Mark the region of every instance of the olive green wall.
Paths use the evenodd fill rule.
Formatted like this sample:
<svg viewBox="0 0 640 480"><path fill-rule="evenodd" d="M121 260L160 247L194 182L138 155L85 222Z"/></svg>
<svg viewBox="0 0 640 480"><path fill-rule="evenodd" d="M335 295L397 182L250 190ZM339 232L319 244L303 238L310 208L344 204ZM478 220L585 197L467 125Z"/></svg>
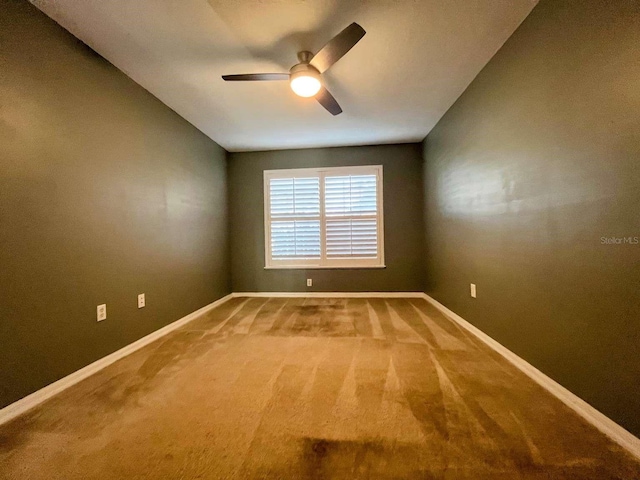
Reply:
<svg viewBox="0 0 640 480"><path fill-rule="evenodd" d="M25 1L0 0L0 408L229 293L225 151L99 56ZM107 321L96 323L96 305L107 303ZM137 293L146 293L147 308L137 310Z"/></svg>
<svg viewBox="0 0 640 480"><path fill-rule="evenodd" d="M391 145L238 153L229 154L230 224L233 292L262 291L421 291L423 283L420 259L422 255L422 191L421 146L417 144ZM263 170L276 169L383 164L384 223L385 231L385 269L327 269L265 270L264 247ZM313 278L313 287L306 288L306 278Z"/></svg>
<svg viewBox="0 0 640 480"><path fill-rule="evenodd" d="M426 261L426 292L638 436L640 432L640 125L640 1L542 1L428 136L424 144ZM631 243L607 244L601 237L631 237ZM478 299L470 298L469 283L477 283Z"/></svg>

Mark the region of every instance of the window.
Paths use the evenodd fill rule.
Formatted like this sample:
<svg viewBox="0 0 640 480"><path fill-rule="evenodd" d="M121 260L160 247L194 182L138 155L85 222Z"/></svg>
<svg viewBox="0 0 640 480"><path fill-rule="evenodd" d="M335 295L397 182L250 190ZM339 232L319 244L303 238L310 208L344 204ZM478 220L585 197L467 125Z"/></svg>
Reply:
<svg viewBox="0 0 640 480"><path fill-rule="evenodd" d="M375 268L384 267L382 196L382 166L363 166L313 169L274 170L264 171L265 239L265 268Z"/></svg>

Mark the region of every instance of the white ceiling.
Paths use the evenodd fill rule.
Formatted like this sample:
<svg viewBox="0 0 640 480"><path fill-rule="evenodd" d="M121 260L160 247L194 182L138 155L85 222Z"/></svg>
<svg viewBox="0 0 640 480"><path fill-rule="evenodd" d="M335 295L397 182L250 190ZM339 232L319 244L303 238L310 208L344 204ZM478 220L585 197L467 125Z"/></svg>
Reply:
<svg viewBox="0 0 640 480"><path fill-rule="evenodd" d="M107 0L32 0L34 4L227 150L238 151L421 141L532 9L538 0ZM296 53L301 50L318 51L331 37L355 20L368 32L364 38L324 75L325 83L345 112L333 118L314 100L297 97L285 82L254 82L226 83L220 79L221 74L264 72L286 72L296 62Z"/></svg>

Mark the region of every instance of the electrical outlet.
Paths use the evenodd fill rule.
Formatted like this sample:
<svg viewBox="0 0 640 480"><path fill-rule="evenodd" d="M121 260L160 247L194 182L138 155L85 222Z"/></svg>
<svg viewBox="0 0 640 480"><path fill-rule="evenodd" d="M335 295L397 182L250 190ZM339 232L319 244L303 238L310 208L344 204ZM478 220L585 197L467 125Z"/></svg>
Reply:
<svg viewBox="0 0 640 480"><path fill-rule="evenodd" d="M145 302L145 294L143 293L141 294L139 294L137 298L138 298L138 308L142 308L145 307L146 303Z"/></svg>
<svg viewBox="0 0 640 480"><path fill-rule="evenodd" d="M106 304L102 304L97 306L97 321L99 322L105 320L107 317L106 308Z"/></svg>
<svg viewBox="0 0 640 480"><path fill-rule="evenodd" d="M312 285L312 279L308 278L307 281L307 287L311 287Z"/></svg>
<svg viewBox="0 0 640 480"><path fill-rule="evenodd" d="M476 298L476 285L472 283L470 285L470 294L472 298Z"/></svg>

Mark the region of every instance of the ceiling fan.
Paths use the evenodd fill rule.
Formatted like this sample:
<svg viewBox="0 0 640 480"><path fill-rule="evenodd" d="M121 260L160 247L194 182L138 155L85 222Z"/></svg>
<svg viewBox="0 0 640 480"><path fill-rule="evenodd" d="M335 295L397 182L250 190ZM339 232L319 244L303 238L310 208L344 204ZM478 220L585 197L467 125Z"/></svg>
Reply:
<svg viewBox="0 0 640 480"><path fill-rule="evenodd" d="M314 55L308 51L302 51L298 53L299 63L293 66L288 73L270 73L222 75L224 81L279 81L288 80L294 93L302 97L314 97L328 111L334 116L342 113L341 107L330 92L322 84L321 75L348 52L366 33L364 29L356 23L352 23L332 39Z"/></svg>

